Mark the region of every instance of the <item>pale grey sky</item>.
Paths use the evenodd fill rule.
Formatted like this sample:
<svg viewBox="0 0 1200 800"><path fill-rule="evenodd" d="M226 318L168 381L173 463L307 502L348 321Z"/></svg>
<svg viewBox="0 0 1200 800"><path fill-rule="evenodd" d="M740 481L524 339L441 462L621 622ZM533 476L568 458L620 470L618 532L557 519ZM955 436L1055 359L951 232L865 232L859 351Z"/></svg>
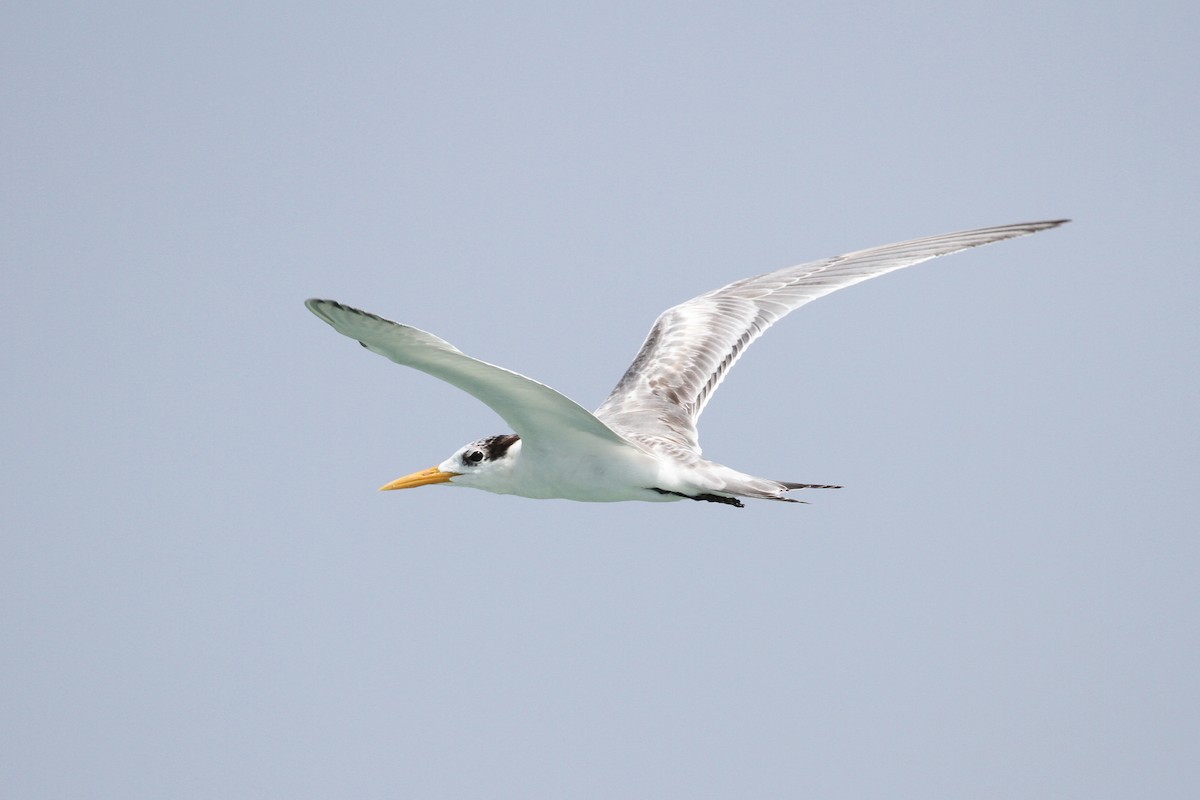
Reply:
<svg viewBox="0 0 1200 800"><path fill-rule="evenodd" d="M0 785L11 798L1116 797L1194 797L1200 789L1198 465L1198 12L1193 4L1040 3L778 4L17 4L0 25L0 255L8 290L2 355L5 453L0 598ZM701 420L706 456L759 475L847 485L808 504L573 504L441 488L378 494L380 483L440 461L466 440L506 430L490 410L447 386L362 351L305 311L306 296L332 297L438 333L471 354L533 376L594 408L624 370L655 316L667 306L740 277L853 249L957 229L1068 216L1066 228L940 260L818 300L770 331L734 370Z"/></svg>

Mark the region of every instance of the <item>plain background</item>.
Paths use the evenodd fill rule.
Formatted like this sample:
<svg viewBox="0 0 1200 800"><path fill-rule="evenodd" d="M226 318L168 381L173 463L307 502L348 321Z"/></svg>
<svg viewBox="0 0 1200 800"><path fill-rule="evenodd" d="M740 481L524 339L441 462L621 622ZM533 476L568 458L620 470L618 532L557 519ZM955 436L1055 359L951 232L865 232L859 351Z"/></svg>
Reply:
<svg viewBox="0 0 1200 800"><path fill-rule="evenodd" d="M0 628L0 794L7 798L1194 797L1200 792L1197 323L1200 180L1196 3L1034 3L14 3L0 25L4 464ZM303 309L306 296L331 297L439 333L469 353L540 379L592 408L604 399L662 308L740 277L863 247L965 228L1067 216L1071 226L939 260L823 299L776 326L735 369L701 420L706 456L760 475L848 486L807 496L813 504L573 504L442 488L378 494L376 487L505 427L488 409L449 387L364 352Z"/></svg>

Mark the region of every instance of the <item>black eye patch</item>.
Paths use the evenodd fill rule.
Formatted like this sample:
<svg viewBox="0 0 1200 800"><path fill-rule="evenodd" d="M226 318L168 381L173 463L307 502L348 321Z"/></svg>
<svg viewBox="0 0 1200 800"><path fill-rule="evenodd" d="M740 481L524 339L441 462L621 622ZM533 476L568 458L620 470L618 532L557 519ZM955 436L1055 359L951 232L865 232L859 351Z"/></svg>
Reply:
<svg viewBox="0 0 1200 800"><path fill-rule="evenodd" d="M489 460L493 461L497 460L505 455L511 446L519 440L519 436L512 434L506 434L489 437L477 443L483 446L487 452L487 456Z"/></svg>

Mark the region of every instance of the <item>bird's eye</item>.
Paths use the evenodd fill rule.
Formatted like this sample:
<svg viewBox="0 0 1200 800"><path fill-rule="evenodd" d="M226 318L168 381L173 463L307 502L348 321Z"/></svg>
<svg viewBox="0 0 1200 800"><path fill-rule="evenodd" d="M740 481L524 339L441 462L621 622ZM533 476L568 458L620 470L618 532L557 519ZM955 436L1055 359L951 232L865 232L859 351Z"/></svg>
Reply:
<svg viewBox="0 0 1200 800"><path fill-rule="evenodd" d="M465 454L463 457L464 462L471 464L477 464L483 460L483 452L476 450Z"/></svg>

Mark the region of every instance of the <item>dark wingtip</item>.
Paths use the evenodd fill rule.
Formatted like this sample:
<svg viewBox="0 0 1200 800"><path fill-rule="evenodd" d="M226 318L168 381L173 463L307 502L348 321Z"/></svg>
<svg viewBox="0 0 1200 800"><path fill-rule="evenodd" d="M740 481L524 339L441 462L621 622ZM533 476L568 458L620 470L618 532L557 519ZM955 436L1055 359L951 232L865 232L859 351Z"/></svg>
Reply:
<svg viewBox="0 0 1200 800"><path fill-rule="evenodd" d="M330 319L326 312L326 307L332 306L336 308L341 307L341 304L331 300L316 298L310 298L304 301L304 305L308 310L321 319L332 324Z"/></svg>
<svg viewBox="0 0 1200 800"><path fill-rule="evenodd" d="M315 314L321 315L320 308L326 305L339 306L340 304L335 301L319 298L310 298L304 301L305 307Z"/></svg>

